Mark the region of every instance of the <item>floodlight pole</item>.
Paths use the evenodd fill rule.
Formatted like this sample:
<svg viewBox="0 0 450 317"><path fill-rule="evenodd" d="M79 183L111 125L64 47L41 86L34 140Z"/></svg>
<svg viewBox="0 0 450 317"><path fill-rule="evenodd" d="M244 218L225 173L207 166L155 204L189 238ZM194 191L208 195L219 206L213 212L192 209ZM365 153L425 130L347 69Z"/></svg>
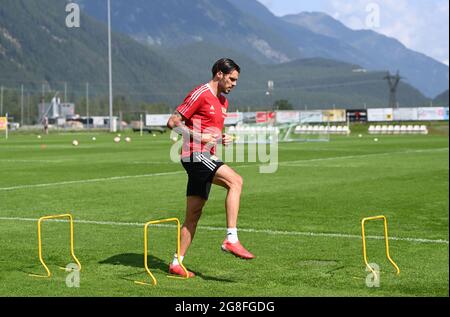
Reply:
<svg viewBox="0 0 450 317"><path fill-rule="evenodd" d="M86 86L86 109L87 123L87 127L89 130L89 84L87 81Z"/></svg>
<svg viewBox="0 0 450 317"><path fill-rule="evenodd" d="M23 119L24 115L24 86L22 83L21 88L21 127L23 127L24 123L24 117Z"/></svg>
<svg viewBox="0 0 450 317"><path fill-rule="evenodd" d="M111 38L111 7L110 0L107 0L108 10L108 52L109 74L109 116L110 132L114 132L113 127L113 98L112 77L112 59Z"/></svg>
<svg viewBox="0 0 450 317"><path fill-rule="evenodd" d="M6 140L8 140L8 113L6 113L6 127L5 134L6 132L5 136L6 134Z"/></svg>

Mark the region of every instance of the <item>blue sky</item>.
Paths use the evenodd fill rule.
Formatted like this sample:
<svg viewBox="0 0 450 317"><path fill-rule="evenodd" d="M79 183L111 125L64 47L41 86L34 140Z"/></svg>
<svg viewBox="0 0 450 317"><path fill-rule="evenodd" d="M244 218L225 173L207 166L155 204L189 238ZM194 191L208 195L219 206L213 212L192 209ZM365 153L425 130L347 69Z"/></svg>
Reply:
<svg viewBox="0 0 450 317"><path fill-rule="evenodd" d="M324 12L339 20L352 29L371 29L375 31L397 39L409 48L432 57L441 62L449 64L449 0L258 0L271 10L275 15L279 16L298 13L304 11L317 11ZM366 22L368 15L373 12L374 5L379 14L379 24L368 26Z"/></svg>

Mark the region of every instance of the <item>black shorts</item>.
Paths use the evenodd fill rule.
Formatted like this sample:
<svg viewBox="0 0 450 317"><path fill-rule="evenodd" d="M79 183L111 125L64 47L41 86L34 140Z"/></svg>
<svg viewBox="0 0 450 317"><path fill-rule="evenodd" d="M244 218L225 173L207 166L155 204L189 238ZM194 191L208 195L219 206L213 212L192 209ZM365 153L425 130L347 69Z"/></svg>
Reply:
<svg viewBox="0 0 450 317"><path fill-rule="evenodd" d="M217 171L224 163L217 158L206 152L201 153L195 152L188 158L182 158L181 162L188 175L187 196L199 196L206 200L208 200L213 178Z"/></svg>

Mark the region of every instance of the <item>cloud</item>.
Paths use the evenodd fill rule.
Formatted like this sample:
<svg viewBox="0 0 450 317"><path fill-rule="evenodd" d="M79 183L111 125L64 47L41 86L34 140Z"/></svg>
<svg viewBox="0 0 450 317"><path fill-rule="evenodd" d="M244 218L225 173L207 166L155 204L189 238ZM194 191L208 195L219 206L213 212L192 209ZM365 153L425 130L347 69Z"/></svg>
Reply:
<svg viewBox="0 0 450 317"><path fill-rule="evenodd" d="M330 0L324 7L324 11L338 19L352 29L372 29L377 32L397 39L409 48L423 53L447 64L449 59L449 4L447 0L432 0L428 1L416 0L354 0L350 1L346 0Z"/></svg>
<svg viewBox="0 0 450 317"><path fill-rule="evenodd" d="M273 12L278 15L299 13L301 11L323 11L353 29L370 29L390 37L397 39L409 48L427 55L447 64L449 59L449 0L321 0L257 0L265 5Z"/></svg>

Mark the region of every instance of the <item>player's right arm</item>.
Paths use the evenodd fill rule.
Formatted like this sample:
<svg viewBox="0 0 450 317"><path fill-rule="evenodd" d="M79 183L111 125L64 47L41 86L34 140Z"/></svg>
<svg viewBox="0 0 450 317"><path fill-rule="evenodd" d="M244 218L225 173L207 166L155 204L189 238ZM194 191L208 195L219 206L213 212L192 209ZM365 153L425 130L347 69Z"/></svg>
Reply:
<svg viewBox="0 0 450 317"><path fill-rule="evenodd" d="M170 117L167 123L167 127L172 130L174 130L177 132L179 131L175 130L178 128L182 130L183 128L183 127L187 129L187 128L184 123L184 119L182 115L177 111L175 111Z"/></svg>

